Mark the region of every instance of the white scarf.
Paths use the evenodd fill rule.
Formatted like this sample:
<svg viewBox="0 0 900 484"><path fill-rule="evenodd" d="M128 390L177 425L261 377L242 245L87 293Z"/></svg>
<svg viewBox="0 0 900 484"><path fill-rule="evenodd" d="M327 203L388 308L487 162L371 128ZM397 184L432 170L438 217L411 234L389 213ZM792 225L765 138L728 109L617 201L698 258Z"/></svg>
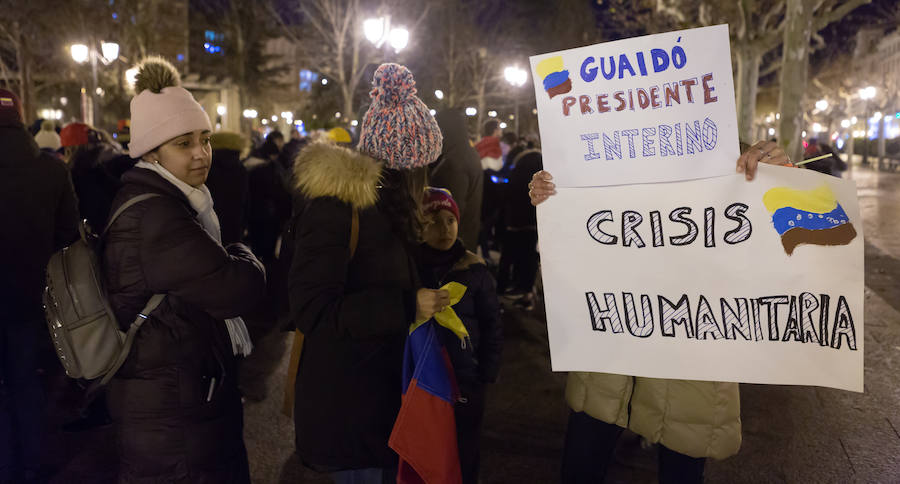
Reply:
<svg viewBox="0 0 900 484"><path fill-rule="evenodd" d="M179 179L158 163L151 163L141 160L135 166L150 170L155 172L171 183L185 195L191 206L197 213L197 217L203 228L221 245L221 231L219 221L213 207L213 201L209 190L205 184L197 188L193 187ZM248 356L254 348L244 321L239 317L224 320L232 343L233 355Z"/></svg>

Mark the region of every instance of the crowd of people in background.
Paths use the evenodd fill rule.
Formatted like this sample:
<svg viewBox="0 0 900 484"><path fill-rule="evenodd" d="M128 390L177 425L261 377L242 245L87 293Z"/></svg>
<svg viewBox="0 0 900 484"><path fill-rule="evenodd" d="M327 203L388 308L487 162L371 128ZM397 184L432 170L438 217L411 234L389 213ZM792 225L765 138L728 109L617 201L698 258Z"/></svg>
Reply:
<svg viewBox="0 0 900 484"><path fill-rule="evenodd" d="M501 373L502 335L500 297L524 312L536 308L539 262L537 220L531 184L544 165L538 140L503 131L498 120L488 119L473 138L464 111L450 107L433 116L416 96L414 77L403 65L380 65L373 80L372 103L357 130L340 127L307 135L269 130L259 144L236 132L213 132L205 112L174 75L158 76L175 68L157 57L142 64L132 105L130 137L121 144L100 129L77 122L60 127L47 120L25 128L15 95L0 89L0 209L6 222L20 230L0 236L2 252L16 255L13 267L0 278L0 370L5 389L0 444L0 482L36 482L40 475L43 398L36 370L43 328L40 299L44 266L52 253L76 239L81 217L97 232L107 226L109 215L138 194L155 194L114 220L102 255L111 305L121 322L131 321L152 294L167 294L136 338L136 348L101 399L84 403L79 421L117 426L120 482L250 482L242 435L241 384L237 368L258 325L301 331L305 338L297 372L294 411L297 452L305 465L331 475L336 482L394 482L398 459L387 442L401 402L400 386L404 344L411 323L428 319L451 304L443 285L453 280L469 288L464 299L454 305L471 339L462 344L452 332L440 333L460 386L455 404L459 457L464 483L478 483L479 445L487 388ZM588 403L573 404L567 482L579 482L578 468L601 479L606 467L587 465L590 432L607 433L612 446L622 427L589 417ZM833 174L841 168L828 159L810 168ZM585 377L569 384L585 393L594 383ZM693 475L702 477L703 460L693 460ZM809 156L829 149L811 141Z"/></svg>

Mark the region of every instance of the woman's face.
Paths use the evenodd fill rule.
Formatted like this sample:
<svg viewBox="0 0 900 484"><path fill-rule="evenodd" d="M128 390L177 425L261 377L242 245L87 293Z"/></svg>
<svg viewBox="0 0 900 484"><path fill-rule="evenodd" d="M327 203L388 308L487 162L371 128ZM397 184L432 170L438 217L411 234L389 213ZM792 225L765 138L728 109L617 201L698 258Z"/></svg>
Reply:
<svg viewBox="0 0 900 484"><path fill-rule="evenodd" d="M210 130L198 130L177 137L165 143L155 150L147 155L151 162L157 161L178 179L194 187L198 187L205 183L212 161L212 156L210 142Z"/></svg>
<svg viewBox="0 0 900 484"><path fill-rule="evenodd" d="M423 237L426 244L435 249L445 251L453 247L457 239L458 231L458 223L454 214L447 210L441 210L436 213L431 213L425 216L425 223Z"/></svg>

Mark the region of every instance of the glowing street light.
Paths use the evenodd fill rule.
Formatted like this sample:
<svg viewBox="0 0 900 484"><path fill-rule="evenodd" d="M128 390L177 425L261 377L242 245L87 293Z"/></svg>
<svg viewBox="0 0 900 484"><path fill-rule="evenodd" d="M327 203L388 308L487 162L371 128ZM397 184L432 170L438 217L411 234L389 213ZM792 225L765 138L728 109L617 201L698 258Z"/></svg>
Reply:
<svg viewBox="0 0 900 484"><path fill-rule="evenodd" d="M439 90L435 90L434 93L435 97L439 100L441 100L444 98L444 94L443 91L438 89Z"/></svg>
<svg viewBox="0 0 900 484"><path fill-rule="evenodd" d="M504 77L508 83L516 87L520 87L526 83L528 78L528 72L516 66L509 66L504 69Z"/></svg>
<svg viewBox="0 0 900 484"><path fill-rule="evenodd" d="M137 67L133 67L125 70L125 79L128 85L133 89L136 82L136 78L138 71Z"/></svg>
<svg viewBox="0 0 900 484"><path fill-rule="evenodd" d="M363 26L364 34L367 40L373 44L377 44L382 41L386 30L386 18L382 17L377 18L371 18L364 21Z"/></svg>
<svg viewBox="0 0 900 484"><path fill-rule="evenodd" d="M817 110L822 111L826 110L828 108L828 104L827 100L823 99L821 99L815 103L815 106Z"/></svg>
<svg viewBox="0 0 900 484"><path fill-rule="evenodd" d="M500 128L502 129L506 129L507 127L507 123L503 122L502 121L499 125Z"/></svg>
<svg viewBox="0 0 900 484"><path fill-rule="evenodd" d="M841 127L847 129L845 128L849 128L851 124L850 120L846 119L845 119L841 121Z"/></svg>
<svg viewBox="0 0 900 484"><path fill-rule="evenodd" d="M401 27L390 30L390 46L394 49L395 53L399 53L399 52L407 47L409 42L409 32L406 28Z"/></svg>
<svg viewBox="0 0 900 484"><path fill-rule="evenodd" d="M430 109L430 114L433 116L435 116L437 113L435 109Z"/></svg>
<svg viewBox="0 0 900 484"><path fill-rule="evenodd" d="M467 107L465 111L466 115L469 116L473 116L477 115L477 109L474 107Z"/></svg>
<svg viewBox="0 0 900 484"><path fill-rule="evenodd" d="M323 86L328 84L328 79L326 78L322 78L321 83Z"/></svg>
<svg viewBox="0 0 900 484"><path fill-rule="evenodd" d="M869 86L858 90L858 93L861 99L868 100L874 98L876 94L876 88L872 86Z"/></svg>
<svg viewBox="0 0 900 484"><path fill-rule="evenodd" d="M242 114L244 118L251 119L255 119L258 115L258 114L257 110L253 109L244 109Z"/></svg>
<svg viewBox="0 0 900 484"><path fill-rule="evenodd" d="M227 110L226 106L222 105L223 104L218 104L216 108L217 113L219 116L223 116L226 114Z"/></svg>
<svg viewBox="0 0 900 484"><path fill-rule="evenodd" d="M497 112L493 110L492 110L488 112L488 116L492 118L497 117Z"/></svg>
<svg viewBox="0 0 900 484"><path fill-rule="evenodd" d="M70 46L70 52L73 60L80 64L87 62L90 54L88 46L83 44L74 44Z"/></svg>
<svg viewBox="0 0 900 484"><path fill-rule="evenodd" d="M110 63L114 61L118 58L119 54L119 44L114 42L101 42L101 47L102 55L106 62L106 63Z"/></svg>
<svg viewBox="0 0 900 484"><path fill-rule="evenodd" d="M813 132L818 133L824 131L824 129L820 123L814 123L812 127Z"/></svg>

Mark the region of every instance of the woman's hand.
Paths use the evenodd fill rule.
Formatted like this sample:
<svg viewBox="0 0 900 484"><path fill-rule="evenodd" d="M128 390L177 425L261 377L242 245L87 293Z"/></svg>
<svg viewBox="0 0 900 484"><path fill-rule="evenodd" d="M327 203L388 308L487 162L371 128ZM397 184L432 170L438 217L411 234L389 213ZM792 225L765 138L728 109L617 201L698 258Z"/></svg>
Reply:
<svg viewBox="0 0 900 484"><path fill-rule="evenodd" d="M533 175L532 181L528 184L529 190L529 195L532 205L536 206L544 201L552 195L556 195L555 184L551 183L552 178L551 174L545 170L541 170Z"/></svg>
<svg viewBox="0 0 900 484"><path fill-rule="evenodd" d="M755 176L757 169L759 163L764 163L778 165L791 165L791 161L787 155L775 142L769 141L759 141L752 146L738 158L736 169L737 173L744 173L748 181L752 180Z"/></svg>
<svg viewBox="0 0 900 484"><path fill-rule="evenodd" d="M422 288L417 291L416 298L416 322L426 321L431 318L434 314L441 311L450 304L449 292L445 290L435 290Z"/></svg>

